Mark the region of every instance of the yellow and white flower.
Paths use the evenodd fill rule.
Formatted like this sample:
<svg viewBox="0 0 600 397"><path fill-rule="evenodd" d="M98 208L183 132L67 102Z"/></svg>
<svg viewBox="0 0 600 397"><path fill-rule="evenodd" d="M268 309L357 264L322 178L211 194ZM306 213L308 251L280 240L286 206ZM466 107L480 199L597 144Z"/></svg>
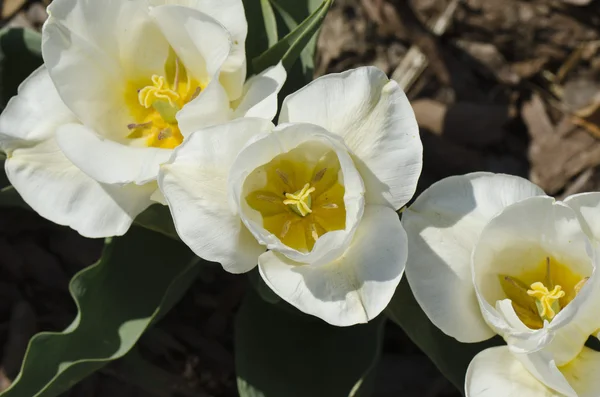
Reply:
<svg viewBox="0 0 600 397"><path fill-rule="evenodd" d="M247 25L241 0L54 0L48 9L50 16L43 29L42 49L44 64L25 81L0 117L0 148L7 153L6 170L9 179L28 204L43 216L57 223L70 226L89 238L124 234L137 214L152 203L151 196L160 201L156 181L159 165L169 159L173 149L196 129L245 116L273 118L277 109L277 94L285 78L285 72L280 64L246 81L245 44Z"/></svg>
<svg viewBox="0 0 600 397"><path fill-rule="evenodd" d="M600 288L597 269L600 237L600 192L571 196L561 202L545 195L541 189L527 180L513 176L484 173L447 178L433 185L419 196L413 205L404 212L402 222L407 231L410 250L406 269L408 281L417 300L432 322L444 332L462 342L481 342L499 333L509 345L482 351L471 363L466 382L467 395L472 397L495 396L600 396L600 382L595 374L600 370L600 353L584 346L590 336L597 337L600 329Z"/></svg>
<svg viewBox="0 0 600 397"><path fill-rule="evenodd" d="M285 99L277 127L264 120L244 119L199 131L174 152L172 160L161 168L159 184L169 204L177 230L183 241L199 256L222 264L226 270L235 273L247 272L258 264L263 279L283 299L305 312L317 316L334 325L344 326L368 321L378 315L388 304L403 273L407 254L406 236L395 212L413 196L422 165L422 147L414 114L404 92L377 68L360 68L348 72L321 77Z"/></svg>

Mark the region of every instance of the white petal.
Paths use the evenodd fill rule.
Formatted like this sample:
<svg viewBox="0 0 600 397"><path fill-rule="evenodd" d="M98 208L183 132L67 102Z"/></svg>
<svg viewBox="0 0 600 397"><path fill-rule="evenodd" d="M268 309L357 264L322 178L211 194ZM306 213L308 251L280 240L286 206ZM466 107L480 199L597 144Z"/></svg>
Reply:
<svg viewBox="0 0 600 397"><path fill-rule="evenodd" d="M412 109L404 93L395 81L391 81L381 70L373 67L363 67L338 74L330 74L319 78L285 99L282 106L279 122L306 122L319 125L331 132L342 136L348 146L359 160L357 165L365 182L367 204L381 204L388 203L393 209L398 209L408 202L414 194L422 166L422 146L417 123Z"/></svg>
<svg viewBox="0 0 600 397"><path fill-rule="evenodd" d="M148 13L148 7L143 0L120 1L110 0L105 2L89 1L60 0L49 6L50 17L44 26L42 48L44 60L63 100L82 122L102 135L118 140L129 133L126 127L131 121L130 111L125 102L125 90L129 81L150 76L155 73L162 74L169 49L169 44Z"/></svg>
<svg viewBox="0 0 600 397"><path fill-rule="evenodd" d="M569 364L560 368L560 370L569 383L576 392L578 397L595 397L600 396L600 378L598 375L600 372L600 353L588 347L584 347L578 357Z"/></svg>
<svg viewBox="0 0 600 397"><path fill-rule="evenodd" d="M97 181L108 184L122 184L135 183L140 185L156 179L160 165L166 162L170 157L173 150L150 147L137 147L127 146L111 140L104 139L96 134L91 129L79 124L67 124L60 127L57 131L57 142L67 158L85 173Z"/></svg>
<svg viewBox="0 0 600 397"><path fill-rule="evenodd" d="M509 350L505 345L486 349L477 354L471 362L468 368L465 381L465 391L466 397L563 397L562 395L548 388L544 384L537 380Z"/></svg>
<svg viewBox="0 0 600 397"><path fill-rule="evenodd" d="M222 66L220 79L230 97L230 100L236 100L241 94L246 72L245 42L248 28L243 5L242 0L221 0L217 1L211 0L151 0L150 3L157 6L168 4L179 5L193 8L212 17L225 27L231 36L231 51Z"/></svg>
<svg viewBox="0 0 600 397"><path fill-rule="evenodd" d="M536 379L544 384L548 387L568 397L579 397L557 366L551 355L544 352L535 352L537 353L525 354L516 354L515 358L519 360L523 365Z"/></svg>
<svg viewBox="0 0 600 397"><path fill-rule="evenodd" d="M170 207L177 231L183 241L199 256L208 260L221 263L226 270L233 273L245 272L256 266L258 257L265 249L258 244L242 223L238 215L229 207L227 179L229 171L234 160L246 141L258 133L272 129L272 124L266 120L245 118L202 130L195 133L176 149L170 162L162 167L159 178L159 184Z"/></svg>
<svg viewBox="0 0 600 397"><path fill-rule="evenodd" d="M350 243L362 216L364 205L364 188L362 180L354 165L345 145L334 135L315 125L307 124L285 124L277 127L270 133L248 144L240 153L231 169L229 180L236 206L239 210L243 221L260 243L266 245L268 249L278 251L294 261L314 264L331 262L341 255L347 248ZM345 188L344 201L346 209L346 228L342 230L330 231L319 238L311 251L307 253L296 250L284 245L278 237L265 229L262 225L262 216L247 204L245 197L250 193L246 178L253 170L269 162L278 155L289 151L305 143L313 142L321 147L326 146L335 152L340 163Z"/></svg>
<svg viewBox="0 0 600 397"><path fill-rule="evenodd" d="M56 127L62 124L76 121L75 117L63 103L58 94L44 65L35 71L20 85L17 96L12 97L0 116L0 149L10 153L12 149L28 144L22 141L36 142L53 137Z"/></svg>
<svg viewBox="0 0 600 397"><path fill-rule="evenodd" d="M391 299L403 273L407 255L407 244L406 235L394 211L385 206L366 206L363 217L351 245L345 253L333 262L318 266L301 264L290 260L272 250L259 257L259 270L266 283L282 298L303 312L316 316L333 325L340 326L349 326L370 321L383 311Z"/></svg>
<svg viewBox="0 0 600 397"><path fill-rule="evenodd" d="M287 74L282 64L278 64L267 69L261 73L248 79L245 85L243 94L238 103L233 104L235 109L233 118L244 117L259 117L271 120L275 117L277 111L278 101L278 94L286 79Z"/></svg>
<svg viewBox="0 0 600 397"><path fill-rule="evenodd" d="M197 130L226 122L232 118L232 111L230 108L230 103L226 91L217 79L213 79L197 98L185 105L177 114L178 125L183 136L188 137Z"/></svg>
<svg viewBox="0 0 600 397"><path fill-rule="evenodd" d="M103 185L90 178L74 166L61 152L54 140L50 139L31 147L16 149L6 161L5 167L9 180L28 204L42 216L58 224L69 226L86 237L105 237L124 234L129 228L134 218L151 204L150 196L157 185L145 186L127 185L122 187Z"/></svg>
<svg viewBox="0 0 600 397"><path fill-rule="evenodd" d="M52 2L48 9L50 16L47 26L58 23L89 46L94 46L104 55L120 65L125 73L129 74L146 73L150 75L163 70L164 63L168 54L168 44L148 14L148 6L145 0L105 0L101 2L90 0L58 0ZM45 26L44 31L44 39L52 41L57 41L59 37L52 37L53 33L47 32ZM78 51L78 48L70 48L71 51Z"/></svg>
<svg viewBox="0 0 600 397"><path fill-rule="evenodd" d="M589 234L591 238L600 243L600 192L588 192L569 196L563 202L575 210L585 231Z"/></svg>
<svg viewBox="0 0 600 397"><path fill-rule="evenodd" d="M228 32L213 18L199 11L182 6L172 5L167 5L152 8L150 13L155 19L174 50L194 77L205 87L218 74L231 49L231 38Z"/></svg>
<svg viewBox="0 0 600 397"><path fill-rule="evenodd" d="M484 323L475 293L470 265L472 251L481 231L487 222L508 205L526 198L544 194L541 189L523 178L499 174L483 173L474 173L466 175L450 177L434 184L420 195L412 206L403 213L402 221L408 235L410 249L406 272L412 290L417 300L432 322L445 333L463 342L478 342L492 337L495 333Z"/></svg>
<svg viewBox="0 0 600 397"><path fill-rule="evenodd" d="M520 279L528 272L538 268L548 256L569 267L572 272L583 277L592 275L595 260L589 239L582 229L575 213L571 208L546 196L529 198L508 206L485 226L475 247L472 258L473 276L477 294L484 316L489 324L517 351L534 351L543 347L552 340L552 334L570 323L587 297L582 291L571 303L561 310L551 322L539 330L528 330L516 329L494 308L496 301L506 299L506 294L500 285L500 277L505 275ZM569 333L570 344L560 343L560 357L554 357L561 362L567 362L574 358L587 338L597 326L592 325L587 334Z"/></svg>

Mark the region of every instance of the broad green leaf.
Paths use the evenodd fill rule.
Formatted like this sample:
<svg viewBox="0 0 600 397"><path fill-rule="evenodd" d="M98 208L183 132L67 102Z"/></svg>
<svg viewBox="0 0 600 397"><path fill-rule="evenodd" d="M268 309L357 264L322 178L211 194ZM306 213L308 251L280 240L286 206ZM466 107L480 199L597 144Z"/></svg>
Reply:
<svg viewBox="0 0 600 397"><path fill-rule="evenodd" d="M248 75L256 74L257 72L253 70L252 65L250 61L261 54L277 42L278 38L277 25L274 13L269 0L243 0L246 17L248 24L248 33L245 46L246 52L246 57L248 61Z"/></svg>
<svg viewBox="0 0 600 397"><path fill-rule="evenodd" d="M136 217L135 222L137 225L162 234L174 239L179 240L179 237L177 233L168 207L161 204L152 205Z"/></svg>
<svg viewBox="0 0 600 397"><path fill-rule="evenodd" d="M259 56L252 60L253 69L255 73L259 72L282 61L285 68L289 71L292 66L313 37L319 29L333 1L334 0L324 0L319 7L315 9L313 13L282 39ZM289 17L287 18L288 24L292 19L291 15L287 14ZM279 5L277 9L283 9Z"/></svg>
<svg viewBox="0 0 600 397"><path fill-rule="evenodd" d="M180 242L141 228L134 227L125 236L112 239L107 245L100 262L76 274L70 284L70 291L78 308L78 314L72 324L62 333L40 333L31 340L19 375L9 389L0 395L4 397L54 397L67 390L83 378L109 362L124 356L134 345L149 326L173 307L194 280L200 268L199 260Z"/></svg>
<svg viewBox="0 0 600 397"><path fill-rule="evenodd" d="M276 10L283 20L287 30L282 36L296 29L300 23L310 16L323 2L323 0L305 0L301 1L295 0L270 0ZM312 76L314 69L314 57L318 35L314 34L300 54L300 63L304 80L308 82L312 80Z"/></svg>
<svg viewBox="0 0 600 397"><path fill-rule="evenodd" d="M238 380L238 390L241 397L322 397L331 397L366 396L369 389L361 386L366 386L371 382L362 380L369 377L379 358L385 318L381 316L367 324L350 327L334 327L317 318L303 314L286 304L270 304L264 300L250 287L236 318L235 331L236 369Z"/></svg>
<svg viewBox="0 0 600 397"><path fill-rule="evenodd" d="M475 355L486 348L503 344L501 338L497 337L485 342L469 344L459 342L455 339L445 334L430 321L415 299L406 278L403 278L391 302L386 310L386 314L405 331L410 338L435 364L443 375L453 383L457 389L464 393L464 383L467 367Z"/></svg>
<svg viewBox="0 0 600 397"><path fill-rule="evenodd" d="M31 209L23 200L17 191L11 186L6 186L0 190L0 207L17 207L29 210Z"/></svg>
<svg viewBox="0 0 600 397"><path fill-rule="evenodd" d="M20 83L42 64L41 49L41 36L36 32L32 30L21 28L5 28L0 31L0 108L4 108L9 99L17 93L17 89Z"/></svg>

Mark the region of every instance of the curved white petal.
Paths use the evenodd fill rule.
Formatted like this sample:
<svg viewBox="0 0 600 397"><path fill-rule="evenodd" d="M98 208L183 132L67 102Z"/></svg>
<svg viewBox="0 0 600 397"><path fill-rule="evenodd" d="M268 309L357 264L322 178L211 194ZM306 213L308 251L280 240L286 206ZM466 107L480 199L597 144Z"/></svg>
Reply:
<svg viewBox="0 0 600 397"><path fill-rule="evenodd" d="M138 147L126 146L117 142L100 137L93 131L85 126L78 124L66 124L59 127L56 133L57 142L66 157L85 173L99 182L107 184L122 184L135 183L139 185L155 180L158 174L159 166L169 160L173 150L150 147Z"/></svg>
<svg viewBox="0 0 600 397"><path fill-rule="evenodd" d="M273 251L265 252L259 259L260 274L268 285L282 298L303 312L316 316L333 325L340 326L349 326L370 321L383 311L391 299L403 273L407 255L407 244L406 235L395 212L388 207L368 205L350 247L344 254L333 262L318 266L296 263Z"/></svg>
<svg viewBox="0 0 600 397"><path fill-rule="evenodd" d="M420 195L412 206L403 213L402 221L408 235L410 249L406 272L412 290L418 302L433 323L445 333L463 342L478 342L492 337L494 333L484 321L478 304L473 285L470 265L472 251L481 231L488 221L508 205L526 198L544 194L540 188L525 179L508 175L485 173L475 173L466 175L450 177L434 184Z"/></svg>
<svg viewBox="0 0 600 397"><path fill-rule="evenodd" d="M168 44L163 36L148 14L148 3L144 0L105 0L100 2L93 0L56 0L47 8L50 16L47 25L59 24L88 46L93 46L106 57L119 64L123 71L128 74L146 73L150 75L162 71L168 52ZM46 25L44 31L44 39L55 42L60 39L54 36L56 32L49 32ZM81 48L66 46L64 50L80 52ZM44 58L48 55L49 47L45 49Z"/></svg>
<svg viewBox="0 0 600 397"><path fill-rule="evenodd" d="M357 166L365 182L367 204L381 204L388 203L393 209L398 209L408 202L414 194L422 166L422 147L417 123L413 111L405 94L395 81L391 80L380 70L374 67L362 67L338 74L330 74L319 78L285 99L282 106L279 122L306 122L319 125L330 131L343 137L345 142L358 159Z"/></svg>
<svg viewBox="0 0 600 397"><path fill-rule="evenodd" d="M232 111L230 108L230 103L226 91L217 79L213 79L197 98L185 105L177 114L178 125L183 136L188 137L197 130L226 122L232 118Z"/></svg>
<svg viewBox="0 0 600 397"><path fill-rule="evenodd" d="M41 66L28 77L19 87L18 94L10 99L5 109L0 115L0 149L10 154L12 150L24 145L30 145L35 142L47 139L53 136L56 128L62 124L76 121L75 117L61 100L45 67Z"/></svg>
<svg viewBox="0 0 600 397"><path fill-rule="evenodd" d="M577 397L596 397L600 395L600 378L598 375L600 372L600 353L588 347L584 347L576 359L567 365L559 368L562 374L577 393Z"/></svg>
<svg viewBox="0 0 600 397"><path fill-rule="evenodd" d="M522 277L538 270L545 262L548 257L566 266L575 274L581 277L591 276L594 270L594 254L590 241L582 229L575 213L571 208L546 196L529 198L508 206L488 223L482 230L472 255L473 278L477 295L483 314L487 321L499 334L503 336L515 351L536 351L552 341L553 333L558 332L573 320L589 295L589 285L557 314L552 321L539 330L515 328L507 318L494 308L496 302L508 298L500 283L500 277L509 276L529 284L538 281L545 283L545 279L527 280ZM554 358L559 365L572 359L576 356L588 337L600 323L586 325L590 327L587 333L571 332L567 336L571 343L563 343L559 340L560 348ZM563 282L559 277L552 280L559 285Z"/></svg>
<svg viewBox="0 0 600 397"><path fill-rule="evenodd" d="M541 351L529 354L516 354L515 358L519 360L523 365L536 379L544 384L548 387L558 392L567 397L579 397L557 366L551 355Z"/></svg>
<svg viewBox="0 0 600 397"><path fill-rule="evenodd" d="M173 5L165 5L151 8L150 13L154 18L172 47L184 64L189 72L205 87L217 75L231 50L231 36L218 21L206 14L188 7Z"/></svg>
<svg viewBox="0 0 600 397"><path fill-rule="evenodd" d="M170 162L162 166L159 177L159 185L170 207L177 231L183 241L199 256L208 260L221 263L226 270L233 273L241 273L252 269L257 263L258 256L264 252L264 247L258 244L229 205L227 181L229 171L233 162L245 143L256 134L272 129L273 125L267 120L246 118L201 130L195 133L176 149Z"/></svg>
<svg viewBox="0 0 600 397"><path fill-rule="evenodd" d="M356 169L345 145L334 135L315 125L298 123L280 125L271 132L248 144L240 153L231 169L229 180L233 199L245 224L258 241L269 249L283 254L293 261L315 264L320 263L329 263L341 255L347 248L350 243L362 216L364 205L364 186L360 175ZM344 201L346 212L345 230L329 231L317 239L311 252L305 253L284 245L278 237L263 227L261 215L247 204L245 198L250 192L245 184L247 176L255 169L269 162L278 155L289 151L304 143L314 143L321 146L326 146L335 152L340 164L345 188Z"/></svg>
<svg viewBox="0 0 600 397"><path fill-rule="evenodd" d="M565 199L564 203L573 209L578 214L581 223L585 230L596 242L600 243L600 192L588 192L570 196Z"/></svg>
<svg viewBox="0 0 600 397"><path fill-rule="evenodd" d="M468 368L465 381L465 397L565 397L562 395L547 387L533 376L525 367L509 350L505 345L484 350L477 354L471 362Z"/></svg>
<svg viewBox="0 0 600 397"><path fill-rule="evenodd" d="M222 66L220 80L228 93L231 101L237 99L242 93L242 87L244 83L246 71L245 42L248 28L243 5L242 0L221 0L217 1L209 0L151 0L150 3L156 6L168 4L185 6L195 9L212 17L224 26L231 35L231 51Z"/></svg>
<svg viewBox="0 0 600 397"><path fill-rule="evenodd" d="M69 226L87 238L104 237L124 234L129 228L135 217L151 204L150 196L157 185L135 186L137 185L115 186L102 185L90 178L73 165L62 153L54 140L50 139L30 147L16 149L6 161L6 173L11 183L29 205L42 216L58 224Z"/></svg>
<svg viewBox="0 0 600 397"><path fill-rule="evenodd" d="M233 104L234 110L233 118L244 117L259 117L271 120L274 118L277 112L278 100L278 94L286 79L287 73L281 62L267 69L258 75L254 76L247 80L244 86L244 90L241 98Z"/></svg>

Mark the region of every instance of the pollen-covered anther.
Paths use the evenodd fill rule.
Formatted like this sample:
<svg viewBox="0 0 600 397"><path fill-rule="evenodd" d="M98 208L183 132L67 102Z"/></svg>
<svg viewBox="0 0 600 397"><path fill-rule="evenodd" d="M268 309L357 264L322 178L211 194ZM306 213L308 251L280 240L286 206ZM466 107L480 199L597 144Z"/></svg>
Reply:
<svg viewBox="0 0 600 397"><path fill-rule="evenodd" d="M306 183L303 188L299 191L294 193L286 193L285 195L287 199L283 200L283 204L291 206L292 210L300 215L304 217L312 212L311 207L311 198L310 194L315 191L315 187L310 187L310 183Z"/></svg>
<svg viewBox="0 0 600 397"><path fill-rule="evenodd" d="M531 289L527 291L528 295L536 299L536 305L541 318L550 322L560 310L559 299L565 296L565 294L560 285L555 285L551 292L542 282L536 282L530 285Z"/></svg>
<svg viewBox="0 0 600 397"><path fill-rule="evenodd" d="M127 125L127 128L131 130L139 128L145 128L153 126L151 120L150 122L135 124L137 123L132 123Z"/></svg>
<svg viewBox="0 0 600 397"><path fill-rule="evenodd" d="M166 128L162 130L161 130L158 135L157 138L158 140L162 140L168 138L172 136L172 132L171 128Z"/></svg>

